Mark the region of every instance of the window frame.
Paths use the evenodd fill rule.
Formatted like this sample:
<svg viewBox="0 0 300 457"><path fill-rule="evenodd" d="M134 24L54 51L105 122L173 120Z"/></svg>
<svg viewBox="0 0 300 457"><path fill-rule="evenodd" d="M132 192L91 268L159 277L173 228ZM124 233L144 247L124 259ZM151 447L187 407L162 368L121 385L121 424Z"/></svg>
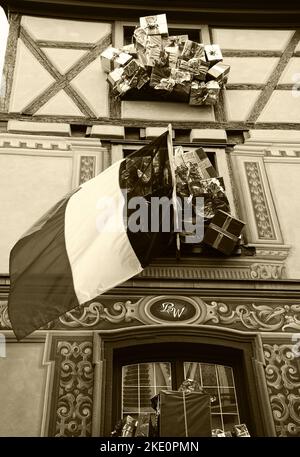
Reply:
<svg viewBox="0 0 300 457"><path fill-rule="evenodd" d="M207 326L200 327L185 325L152 325L148 326L123 328L115 331L102 331L97 334L97 345L100 356L99 369L96 374L97 384L95 388L94 414L96 418L97 436L109 436L114 424L115 418L111 412L116 401L115 394L116 372L118 365L120 350L125 350L135 356L137 346L155 343L183 343L202 344L214 349L216 356L213 363L225 364L223 354L232 351L240 351L241 357L239 366L242 371L245 385L247 402L249 409L251 429L252 436L275 436L274 424L271 419L272 413L268 397L266 382L263 369L264 359L260 334L253 332L240 332L232 330ZM245 402L238 397L239 407ZM244 418L244 414L240 408L240 417ZM236 385L239 392L238 381ZM206 358L202 358L203 363Z"/></svg>

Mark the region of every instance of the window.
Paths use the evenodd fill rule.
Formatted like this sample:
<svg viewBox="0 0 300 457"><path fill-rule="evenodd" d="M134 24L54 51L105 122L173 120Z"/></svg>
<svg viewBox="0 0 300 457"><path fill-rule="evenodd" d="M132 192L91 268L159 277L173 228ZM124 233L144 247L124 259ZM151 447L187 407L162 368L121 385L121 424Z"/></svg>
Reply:
<svg viewBox="0 0 300 457"><path fill-rule="evenodd" d="M183 371L183 378L189 378L197 380L206 392L210 394L211 400L212 428L220 428L226 430L231 430L234 424L240 424L240 418L233 371L232 367L223 365L195 362L184 362L180 364L179 369ZM174 373L174 368L170 362L152 362L126 365L122 367L122 387L121 416L122 418L128 414L137 419L138 413L147 412L154 413L151 404L151 398L162 390L171 390L176 388L176 380L172 378L172 370Z"/></svg>

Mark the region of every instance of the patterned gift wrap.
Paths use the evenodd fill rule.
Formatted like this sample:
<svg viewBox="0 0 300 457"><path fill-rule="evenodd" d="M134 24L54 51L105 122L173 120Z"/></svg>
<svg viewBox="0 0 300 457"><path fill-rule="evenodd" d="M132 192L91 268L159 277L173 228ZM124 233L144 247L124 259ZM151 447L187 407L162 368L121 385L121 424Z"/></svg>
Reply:
<svg viewBox="0 0 300 457"><path fill-rule="evenodd" d="M177 47L181 55L185 43L188 39L188 35L175 35L173 36L169 36L167 42L166 46L169 47Z"/></svg>
<svg viewBox="0 0 300 457"><path fill-rule="evenodd" d="M140 24L141 28L143 28L148 35L168 35L168 28L166 14L160 14L158 15L140 17Z"/></svg>
<svg viewBox="0 0 300 457"><path fill-rule="evenodd" d="M159 35L152 35L147 37L145 52L145 58L146 66L150 66L152 67L159 61L161 54L161 53L163 46L162 41L162 37Z"/></svg>
<svg viewBox="0 0 300 457"><path fill-rule="evenodd" d="M176 391L162 390L159 395L160 397L160 437L211 437L211 410L210 395L197 392L180 392Z"/></svg>
<svg viewBox="0 0 300 457"><path fill-rule="evenodd" d="M236 437L250 437L250 434L246 425L247 424L237 424L239 425L234 425L233 429Z"/></svg>
<svg viewBox="0 0 300 457"><path fill-rule="evenodd" d="M171 69L167 66L162 66L158 64L156 64L153 68L151 73L150 82L150 87L154 88L159 85L162 79L169 79L171 73Z"/></svg>
<svg viewBox="0 0 300 457"><path fill-rule="evenodd" d="M125 422L123 426L121 436L124 437L133 437L135 433L136 425L136 420L132 417L129 415L127 415L125 419Z"/></svg>
<svg viewBox="0 0 300 457"><path fill-rule="evenodd" d="M180 386L178 390L180 392L198 392L203 393L203 390L198 381L194 379L185 379Z"/></svg>
<svg viewBox="0 0 300 457"><path fill-rule="evenodd" d="M221 62L214 65L208 70L207 75L208 78L213 79L221 83L227 78L230 70L230 66Z"/></svg>
<svg viewBox="0 0 300 457"><path fill-rule="evenodd" d="M206 85L204 82L200 82L194 81L191 84L191 89L189 103L191 105L203 105L207 94Z"/></svg>
<svg viewBox="0 0 300 457"><path fill-rule="evenodd" d="M148 37L146 32L143 28L139 27L136 27L133 34L133 39L137 47L137 50L140 46L140 48L144 48L146 47L147 39Z"/></svg>
<svg viewBox="0 0 300 457"><path fill-rule="evenodd" d="M183 60L182 59L178 60L178 68L187 71L191 72L193 78L198 79L196 80L204 81L206 78L209 67L209 64L204 60L200 58L193 58L187 61Z"/></svg>
<svg viewBox="0 0 300 457"><path fill-rule="evenodd" d="M183 153L183 161L185 165L190 167L196 164L198 178L199 180L212 178L217 177L217 173L215 169L209 159L203 148L199 148L195 150Z"/></svg>
<svg viewBox="0 0 300 457"><path fill-rule="evenodd" d="M150 436L151 418L151 414L149 413L140 413L138 417L137 422L135 434L135 437L148 437Z"/></svg>
<svg viewBox="0 0 300 457"><path fill-rule="evenodd" d="M221 210L217 210L215 215L206 230L203 241L210 246L227 255L230 255L233 251L239 240L240 235L245 223L235 218L229 214Z"/></svg>
<svg viewBox="0 0 300 457"><path fill-rule="evenodd" d="M121 68L117 68L109 73L107 77L107 81L113 86L114 86L122 79L124 71L124 67L119 67Z"/></svg>
<svg viewBox="0 0 300 457"><path fill-rule="evenodd" d="M196 178L192 177L191 172L188 181L188 185L190 192L193 197L199 196L204 198L204 206L202 207L194 206L194 210L198 217L203 217L205 221L211 220L215 215L218 210L229 212L230 208L228 200L225 193L224 188L223 178L219 177L200 181Z"/></svg>
<svg viewBox="0 0 300 457"><path fill-rule="evenodd" d="M212 437L224 437L226 436L224 431L221 429L213 429L212 432Z"/></svg>
<svg viewBox="0 0 300 457"><path fill-rule="evenodd" d="M108 47L100 54L102 65L103 70L108 73L112 70L112 66L113 64L115 68L126 64L132 59L132 55L126 53L119 50L119 49L112 47Z"/></svg>
<svg viewBox="0 0 300 457"><path fill-rule="evenodd" d="M206 58L206 60L211 64L213 64L222 61L223 59L222 53L219 45L215 44L211 44L209 45L205 45L204 47Z"/></svg>
<svg viewBox="0 0 300 457"><path fill-rule="evenodd" d="M206 83L205 92L203 103L205 105L214 105L217 103L219 96L220 90L220 86L218 82L216 81L210 81Z"/></svg>
<svg viewBox="0 0 300 457"><path fill-rule="evenodd" d="M205 60L204 45L190 40L187 40L184 44L183 50L182 51L181 58L184 60L189 60L193 58L200 58L204 60Z"/></svg>

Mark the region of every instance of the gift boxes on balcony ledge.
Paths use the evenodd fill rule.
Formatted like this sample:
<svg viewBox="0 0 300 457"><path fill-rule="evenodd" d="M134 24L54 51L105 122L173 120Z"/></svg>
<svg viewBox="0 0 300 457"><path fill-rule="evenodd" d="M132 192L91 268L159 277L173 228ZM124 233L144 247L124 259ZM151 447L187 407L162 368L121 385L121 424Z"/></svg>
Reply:
<svg viewBox="0 0 300 457"><path fill-rule="evenodd" d="M112 93L115 97L122 97L131 90L138 91L147 87L150 95L163 99L186 102L192 105L213 105L217 103L222 86L226 83L230 69L229 65L224 65L221 49L217 44L206 45L189 40L187 34L172 36L168 35L167 19L165 14L140 17L140 26L135 29L132 40L132 44L124 46L121 50L111 46L102 52L101 60L104 71L108 73L108 81L113 88Z"/></svg>
<svg viewBox="0 0 300 457"><path fill-rule="evenodd" d="M177 194L180 198L188 199L192 208L193 217L191 223L196 224L196 217L204 219L204 236L203 240L204 244L213 248L226 255L231 255L239 243L241 232L245 224L239 220L230 215L230 208L228 200L226 196L223 178L218 176L216 171L204 150L201 148L191 151L184 152L183 148L180 146L175 148L175 170ZM181 235L184 244L187 236L192 234L184 231ZM197 204L197 197L201 197L205 200L203 206Z"/></svg>

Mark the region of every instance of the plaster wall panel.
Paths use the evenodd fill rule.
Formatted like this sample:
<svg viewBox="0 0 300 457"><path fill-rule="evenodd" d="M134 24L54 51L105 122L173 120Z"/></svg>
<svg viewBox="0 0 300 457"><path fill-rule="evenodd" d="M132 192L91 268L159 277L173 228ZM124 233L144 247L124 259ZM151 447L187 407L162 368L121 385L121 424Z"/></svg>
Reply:
<svg viewBox="0 0 300 457"><path fill-rule="evenodd" d="M42 48L43 51L47 56L51 62L57 69L60 73L64 74L87 52L84 50L71 49L51 48Z"/></svg>
<svg viewBox="0 0 300 457"><path fill-rule="evenodd" d="M8 273L8 268L9 252L15 243L24 232L49 209L67 193L71 190L72 184L72 159L67 157L50 157L48 156L8 154L0 153L0 204L1 210L5 217L0 225L0 273Z"/></svg>
<svg viewBox="0 0 300 457"><path fill-rule="evenodd" d="M258 122L283 122L300 123L300 100L298 91L286 90L275 90L272 94L267 104L258 118Z"/></svg>
<svg viewBox="0 0 300 457"><path fill-rule="evenodd" d="M285 48L294 31L292 30L266 30L244 29L228 29L216 28L212 30L213 36L213 42L219 44L222 49L258 50L281 51Z"/></svg>
<svg viewBox="0 0 300 457"><path fill-rule="evenodd" d="M12 89L12 93L10 103L10 112L19 112L23 109L54 82L54 78L47 72L22 42L19 38L18 40L16 62L15 70Z"/></svg>
<svg viewBox="0 0 300 457"><path fill-rule="evenodd" d="M245 121L248 117L251 110L260 93L260 90L225 90L225 102L228 118L228 120L233 121Z"/></svg>
<svg viewBox="0 0 300 457"><path fill-rule="evenodd" d="M34 115L59 115L72 116L84 116L80 109L76 106L72 99L62 90L55 95L47 102L43 105L41 107Z"/></svg>
<svg viewBox="0 0 300 457"><path fill-rule="evenodd" d="M295 215L300 214L300 201L297 197L300 193L300 183L299 179L300 173L300 165L292 159L290 163L285 163L279 160L265 164L272 193L278 216L283 234L284 242L291 246L290 252L286 262L288 278L293 279L299 279L300 275L300 218ZM287 204L287 196L290 196L291 204Z"/></svg>
<svg viewBox="0 0 300 457"><path fill-rule="evenodd" d="M280 58L272 57L224 57L224 63L230 65L230 71L228 81L229 84L262 84L266 83L270 75L277 64Z"/></svg>
<svg viewBox="0 0 300 457"><path fill-rule="evenodd" d="M111 31L111 23L102 23L86 21L81 21L49 18L28 16L23 16L21 22L21 23L35 39L40 40L71 42L90 42L94 43Z"/></svg>
<svg viewBox="0 0 300 457"><path fill-rule="evenodd" d="M292 84L296 82L300 83L300 57L292 57L288 63L280 78L279 83L280 84Z"/></svg>
<svg viewBox="0 0 300 457"><path fill-rule="evenodd" d="M174 103L166 102L162 103L158 102L138 101L122 101L122 118L145 120L176 121L214 121L214 117L213 108L209 106L194 107L190 106L186 103Z"/></svg>
<svg viewBox="0 0 300 457"><path fill-rule="evenodd" d="M44 395L46 379L46 368L42 364L43 352L44 344L37 342L35 343L6 343L6 358L0 358L0 401L1 405L0 426L0 436L5 437L35 437L40 436Z"/></svg>
<svg viewBox="0 0 300 457"><path fill-rule="evenodd" d="M81 72L80 72L78 76L72 80L71 84L81 96L96 115L98 117L108 117L109 114L108 109L108 84L106 80L107 76L102 70L101 65L98 59L96 59Z"/></svg>

